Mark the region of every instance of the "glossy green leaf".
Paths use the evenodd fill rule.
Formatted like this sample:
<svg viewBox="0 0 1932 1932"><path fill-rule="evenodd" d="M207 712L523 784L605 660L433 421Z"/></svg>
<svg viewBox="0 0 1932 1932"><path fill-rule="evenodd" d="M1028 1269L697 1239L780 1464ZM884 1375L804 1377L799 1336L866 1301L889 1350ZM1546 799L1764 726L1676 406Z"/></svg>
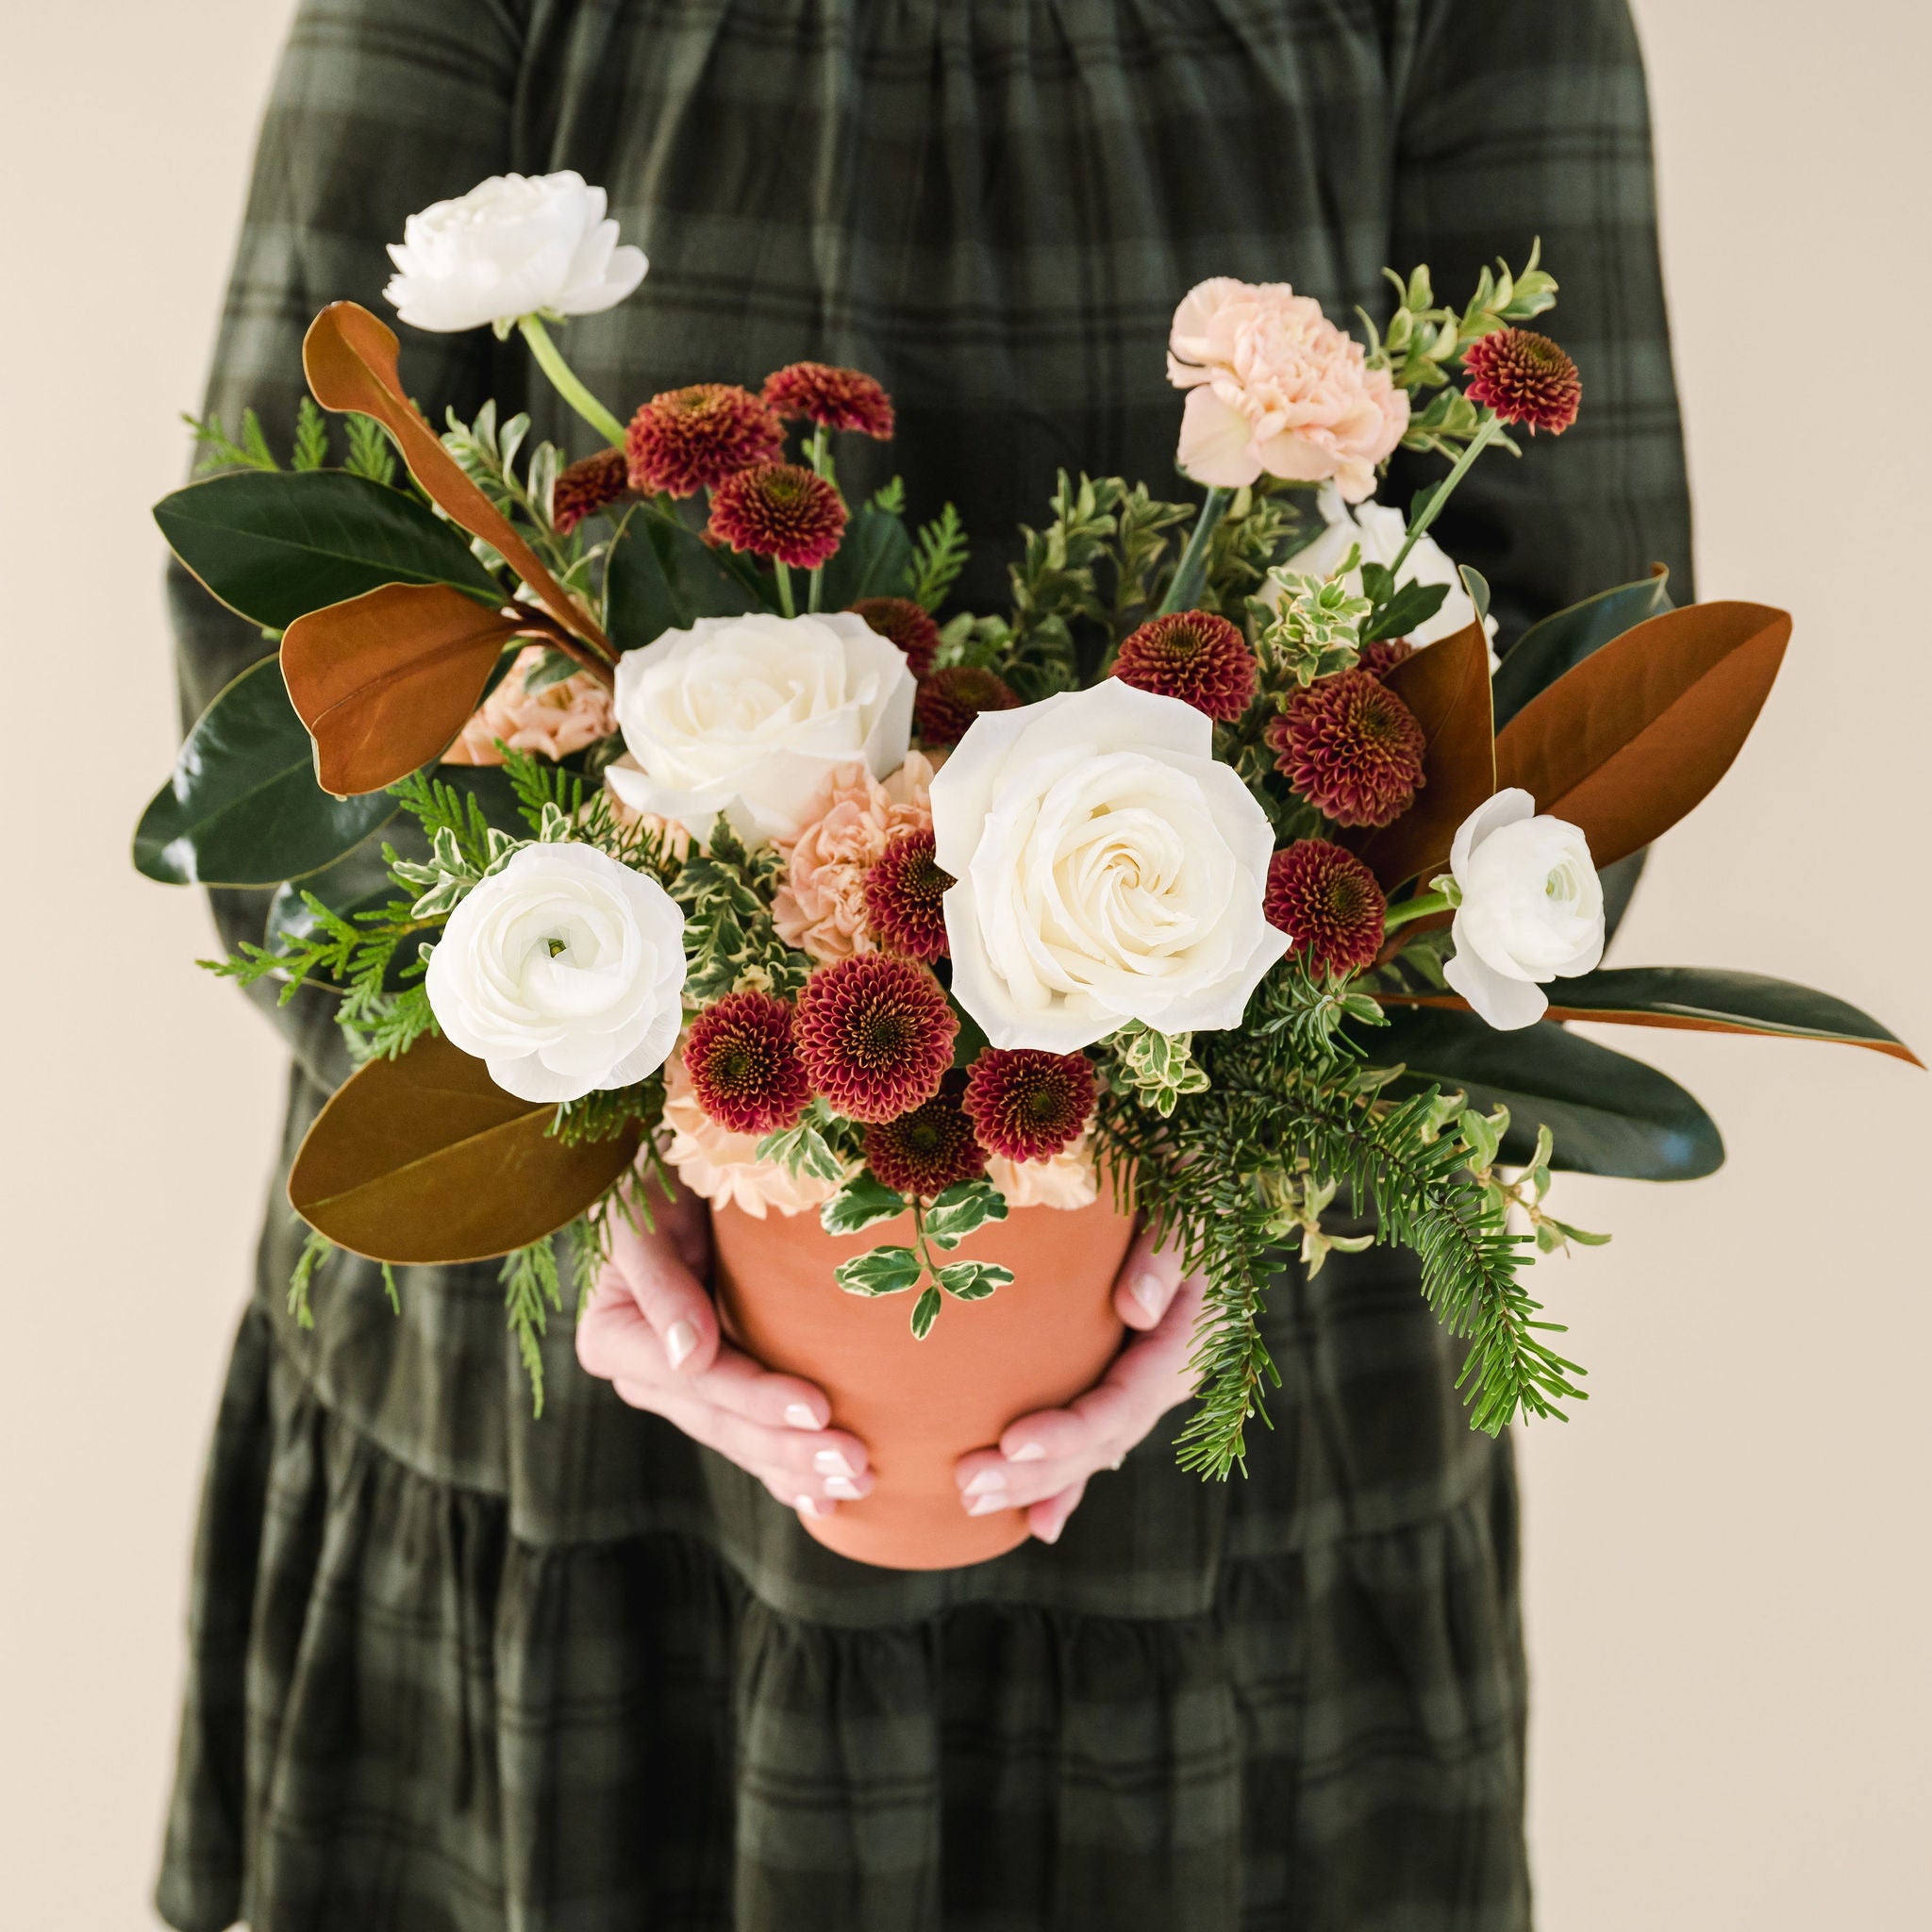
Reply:
<svg viewBox="0 0 1932 1932"><path fill-rule="evenodd" d="M147 876L168 883L270 887L327 867L395 815L398 801L385 791L339 800L323 791L315 780L309 735L292 708L276 661L269 658L246 670L217 695L182 745L173 774L144 810L132 841L135 866Z"/></svg>
<svg viewBox="0 0 1932 1932"><path fill-rule="evenodd" d="M190 485L160 500L153 514L177 558L220 601L258 625L280 631L302 616L389 584L448 584L496 600L502 593L459 533L409 496L342 471L302 473L242 472Z"/></svg>
<svg viewBox="0 0 1932 1932"><path fill-rule="evenodd" d="M1639 624L1674 608L1668 592L1668 572L1661 568L1643 580L1613 588L1555 613L1528 628L1508 652L1493 679L1494 724L1498 732L1537 695L1598 649Z"/></svg>
<svg viewBox="0 0 1932 1932"><path fill-rule="evenodd" d="M973 1302L988 1298L999 1288L1010 1284L1014 1277L1012 1271L1001 1265L974 1259L966 1259L941 1267L937 1272L938 1284L947 1292L962 1302Z"/></svg>
<svg viewBox="0 0 1932 1932"><path fill-rule="evenodd" d="M630 512L611 547L607 564L605 618L610 639L620 650L633 650L649 643L667 630L688 628L700 617L736 615L761 608L759 601L740 574L677 518L643 506Z"/></svg>
<svg viewBox="0 0 1932 1932"><path fill-rule="evenodd" d="M991 1182L983 1180L958 1182L939 1193L924 1215L924 1231L937 1246L950 1250L986 1223L1006 1220L1008 1209L1005 1198Z"/></svg>
<svg viewBox="0 0 1932 1932"><path fill-rule="evenodd" d="M852 513L838 553L824 568L821 589L821 608L837 611L864 597L907 594L914 563L913 542L901 517L866 502Z"/></svg>
<svg viewBox="0 0 1932 1932"><path fill-rule="evenodd" d="M941 1293L937 1286L929 1285L919 1296L912 1309L910 1320L911 1331L915 1340L923 1341L928 1336L941 1307Z"/></svg>
<svg viewBox="0 0 1932 1932"><path fill-rule="evenodd" d="M896 1244L875 1248L840 1263L833 1273L837 1283L847 1292L874 1298L902 1292L917 1285L924 1267L915 1251Z"/></svg>
<svg viewBox="0 0 1932 1932"><path fill-rule="evenodd" d="M904 1196L874 1179L870 1174L861 1173L821 1206L820 1216L823 1228L832 1236L847 1236L905 1212L908 1204Z"/></svg>

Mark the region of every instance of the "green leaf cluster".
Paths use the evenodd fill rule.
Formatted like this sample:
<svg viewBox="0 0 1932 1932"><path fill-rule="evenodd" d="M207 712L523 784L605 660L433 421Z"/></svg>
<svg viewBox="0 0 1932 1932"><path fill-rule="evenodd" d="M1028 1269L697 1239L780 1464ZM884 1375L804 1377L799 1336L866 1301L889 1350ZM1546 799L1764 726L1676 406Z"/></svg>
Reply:
<svg viewBox="0 0 1932 1932"><path fill-rule="evenodd" d="M779 939L769 908L781 857L769 845L751 853L725 818L720 815L703 850L687 857L669 891L685 909L687 974L683 994L688 1007L702 1007L741 987L757 986L786 995L798 991L808 974L808 961Z"/></svg>
<svg viewBox="0 0 1932 1932"><path fill-rule="evenodd" d="M847 1292L875 1298L906 1292L925 1282L912 1307L909 1325L916 1340L928 1336L946 1297L968 1303L985 1299L1015 1277L1005 1266L973 1257L943 1264L935 1254L951 1252L982 1225L1007 1218L1005 1197L986 1179L955 1183L929 1202L910 1201L862 1171L821 1207L821 1223L833 1235L849 1235L912 1210L914 1225L913 1244L883 1244L838 1264L834 1277Z"/></svg>

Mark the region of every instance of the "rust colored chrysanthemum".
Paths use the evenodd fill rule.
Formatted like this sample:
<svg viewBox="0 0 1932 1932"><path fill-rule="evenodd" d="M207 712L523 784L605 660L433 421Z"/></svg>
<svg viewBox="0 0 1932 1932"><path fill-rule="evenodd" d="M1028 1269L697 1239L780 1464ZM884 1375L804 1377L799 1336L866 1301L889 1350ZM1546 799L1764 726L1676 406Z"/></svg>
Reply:
<svg viewBox="0 0 1932 1932"><path fill-rule="evenodd" d="M958 1023L937 981L924 966L899 957L876 953L855 956L816 970L797 998L794 1036L809 1079L836 1111L861 1124L890 1121L932 1097L950 1064Z"/></svg>
<svg viewBox="0 0 1932 1932"><path fill-rule="evenodd" d="M552 494L552 518L558 534L568 536L584 519L625 495L629 488L626 454L622 450L611 446L569 465L557 476Z"/></svg>
<svg viewBox="0 0 1932 1932"><path fill-rule="evenodd" d="M1407 706L1370 673L1357 667L1322 679L1293 696L1287 710L1270 721L1265 739L1296 793L1339 825L1384 827L1407 810L1424 781L1424 733Z"/></svg>
<svg viewBox="0 0 1932 1932"><path fill-rule="evenodd" d="M891 440L894 430L894 410L889 394L873 376L855 370L808 361L791 364L768 376L763 386L763 401L784 419L806 419L824 427L858 432L878 440Z"/></svg>
<svg viewBox="0 0 1932 1932"><path fill-rule="evenodd" d="M976 666L942 666L921 682L915 701L915 719L918 734L927 745L956 745L980 712L1011 709L1020 703L1015 691L991 671Z"/></svg>
<svg viewBox="0 0 1932 1932"><path fill-rule="evenodd" d="M763 1134L795 1124L812 1097L810 1082L793 1041L793 1009L784 1001L763 991L748 990L725 995L692 1020L681 1055L695 1096L708 1117L732 1132Z"/></svg>
<svg viewBox="0 0 1932 1932"><path fill-rule="evenodd" d="M1415 654L1415 646L1406 638L1375 640L1362 648L1359 655L1358 667L1378 678L1383 678Z"/></svg>
<svg viewBox="0 0 1932 1932"><path fill-rule="evenodd" d="M867 1166L879 1182L906 1195L930 1199L958 1182L980 1178L986 1172L987 1156L960 1102L966 1076L955 1070L945 1073L939 1092L919 1107L891 1120L868 1126L862 1141Z"/></svg>
<svg viewBox="0 0 1932 1932"><path fill-rule="evenodd" d="M1358 858L1327 841L1306 838L1276 853L1271 858L1264 893L1264 914L1270 924L1291 937L1293 952L1305 952L1318 973L1354 973L1373 964L1382 945L1387 901L1373 873Z"/></svg>
<svg viewBox="0 0 1932 1932"><path fill-rule="evenodd" d="M1014 1161L1045 1159L1063 1151L1079 1136L1094 1108L1097 1090L1092 1065L1083 1054L1059 1055L1034 1049L1008 1050L987 1048L974 1058L967 1081L963 1103L982 1144L991 1152Z"/></svg>
<svg viewBox="0 0 1932 1932"><path fill-rule="evenodd" d="M871 629L896 644L904 654L914 676L921 679L930 673L941 640L939 626L926 610L912 599L893 595L861 599L847 608L852 613L859 615Z"/></svg>
<svg viewBox="0 0 1932 1932"><path fill-rule="evenodd" d="M863 894L868 922L875 939L888 950L927 961L945 956L948 947L941 896L956 881L934 861L935 839L931 829L917 829L895 834L864 876Z"/></svg>
<svg viewBox="0 0 1932 1932"><path fill-rule="evenodd" d="M778 459L783 455L784 432L780 419L760 398L735 385L709 383L661 392L639 408L627 428L626 452L630 487L643 494L664 491L675 497L688 497L751 465Z"/></svg>
<svg viewBox="0 0 1932 1932"><path fill-rule="evenodd" d="M741 470L721 482L713 491L708 533L734 548L808 571L820 567L836 553L847 524L846 508L836 488L806 466L774 461Z"/></svg>
<svg viewBox="0 0 1932 1932"><path fill-rule="evenodd" d="M1119 649L1112 674L1134 688L1182 700L1216 721L1234 722L1245 713L1256 692L1257 665L1241 631L1225 618L1204 611L1184 611L1152 619L1131 633Z"/></svg>
<svg viewBox="0 0 1932 1932"><path fill-rule="evenodd" d="M1505 424L1560 434L1575 421L1580 404L1580 376L1574 362L1552 339L1531 331L1510 328L1482 336L1463 354L1469 399L1494 411Z"/></svg>

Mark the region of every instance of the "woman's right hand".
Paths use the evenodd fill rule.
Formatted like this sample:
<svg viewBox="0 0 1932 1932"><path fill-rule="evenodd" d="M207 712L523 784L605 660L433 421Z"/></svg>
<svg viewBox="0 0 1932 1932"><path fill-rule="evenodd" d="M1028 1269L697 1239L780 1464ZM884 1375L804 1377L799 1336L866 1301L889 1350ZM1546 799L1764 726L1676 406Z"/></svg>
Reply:
<svg viewBox="0 0 1932 1932"><path fill-rule="evenodd" d="M590 1374L610 1381L623 1401L663 1418L762 1481L776 1500L805 1514L822 1516L867 1493L873 1485L864 1446L855 1436L826 1426L831 1405L822 1391L800 1378L773 1373L720 1338L714 1306L704 1283L709 1272L709 1234L705 1204L686 1189L672 1204L654 1187L647 1195L655 1228L641 1233L619 1213L614 1217L611 1254L575 1333L578 1359Z"/></svg>

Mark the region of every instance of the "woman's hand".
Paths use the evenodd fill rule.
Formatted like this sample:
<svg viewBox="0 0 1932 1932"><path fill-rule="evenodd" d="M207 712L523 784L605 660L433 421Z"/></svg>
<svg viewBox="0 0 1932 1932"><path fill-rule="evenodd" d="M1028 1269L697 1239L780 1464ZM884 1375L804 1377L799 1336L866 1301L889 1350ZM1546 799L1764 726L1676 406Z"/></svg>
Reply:
<svg viewBox="0 0 1932 1932"><path fill-rule="evenodd" d="M1131 1248L1114 1285L1115 1310L1138 1336L1128 1341L1099 1384L1063 1408L1033 1412L1008 1425L996 1447L970 1452L955 1467L966 1512L976 1515L1009 1507L1024 1507L1032 1535L1049 1543L1056 1542L1093 1473L1116 1467L1169 1409L1192 1392L1189 1366L1192 1331L1202 1305L1204 1283L1199 1275L1183 1275L1175 1255L1158 1252L1144 1230Z"/></svg>
<svg viewBox="0 0 1932 1932"><path fill-rule="evenodd" d="M578 1358L589 1374L609 1380L625 1403L660 1416L758 1478L780 1502L808 1515L826 1515L872 1488L864 1445L855 1437L825 1426L831 1407L822 1390L796 1377L768 1372L750 1357L720 1340L714 1305L703 1282L709 1273L709 1233L704 1204L686 1189L673 1205L653 1188L649 1196L655 1231L641 1234L619 1215L608 1262L575 1335Z"/></svg>

